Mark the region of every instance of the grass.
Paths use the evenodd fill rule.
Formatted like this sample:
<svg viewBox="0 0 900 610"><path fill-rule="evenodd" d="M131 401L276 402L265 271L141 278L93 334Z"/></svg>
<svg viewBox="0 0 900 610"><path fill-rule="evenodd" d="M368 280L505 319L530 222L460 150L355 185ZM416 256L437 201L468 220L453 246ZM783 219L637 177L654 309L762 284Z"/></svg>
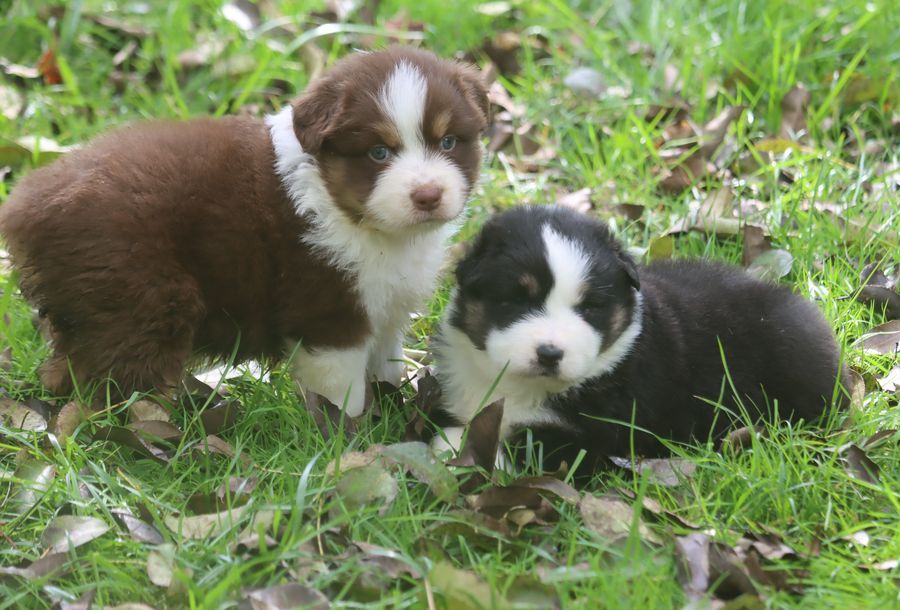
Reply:
<svg viewBox="0 0 900 610"><path fill-rule="evenodd" d="M475 48L504 28L522 35L521 72L499 78L554 155L540 173L517 172L515 152L490 156L461 239L469 238L490 212L523 202L543 203L585 186L593 188L598 208L628 244L642 249L721 181L709 178L678 195L661 195L655 186L663 124L643 120L648 105L672 100L664 85L668 65L678 68L692 119L701 123L734 104L749 108L728 132L739 149L777 132L782 121L781 98L799 81L811 91L808 146L733 181L737 199L763 201L757 220L767 227L774 245L794 255L793 269L783 280L818 304L834 327L849 363L864 374L881 376L897 364L895 357L864 354L852 344L868 329L884 321L882 311L854 300L864 261L886 258L888 268L899 269L898 222L896 112L900 57L898 9L889 2L765 2L678 0L512 2L515 8L490 17L479 2L384 1L377 11L374 30L382 32L399 15L424 25L424 44L447 56ZM560 502L561 520L507 541L442 531L450 509L407 475L401 476L397 499L387 509L346 507L325 467L343 452L400 441L407 415L386 407L381 418L365 416L351 444L321 436L278 367L265 382L246 372L232 390L247 408L224 438L251 461L192 452L189 445L206 435L201 421L192 411L173 412L173 422L185 431L169 464L156 463L112 442L91 441L90 427L114 423L128 405L114 405L62 445L43 434L0 428L0 544L0 567L36 560L42 531L57 514L96 516L112 525L114 508L145 506L176 554L173 587L152 585L145 566L152 548L113 531L70 552L66 573L54 578L0 579L0 608L47 608L96 588L96 606L141 602L160 608L233 608L245 589L297 580L328 593L334 607L427 608L424 580L402 575L366 589L357 580L374 569L363 554L349 552L348 540L384 546L423 574L442 560L478 575L497 595L508 595L538 571L567 608L673 608L688 603L677 576L671 535L688 533L681 526L649 520L663 545L643 545L636 534L614 543L591 532L575 508ZM0 138L10 141L31 135L75 145L115 125L141 118L272 111L304 88L311 65L300 52L284 54L285 44L317 26L318 3L286 1L277 6L294 33L280 38L243 32L209 1L109 5L101 2L39 3L1 1L0 58L32 66L46 48L55 48L62 84L52 85L0 75L0 85L26 92L27 111L11 120L0 115ZM798 551L820 540L820 551L809 558L801 596L767 588L759 606L774 608L889 608L900 604L895 572L870 567L900 556L900 462L896 436L867 451L882 469L879 482L865 483L848 474L836 448L900 426L896 399L873 389L851 419L842 415L824 431L779 427L741 453L721 453L702 445L677 450L698 465L695 474L675 488L618 473L599 475L592 491L629 487L732 545L745 531L773 531ZM10 347L13 362L0 381L14 396L47 396L33 386L45 349L11 275L0 272L0 350ZM164 526L165 516L185 512L192 494L213 492L232 477L259 477L239 524L213 537L190 540ZM692 232L675 238L674 254L741 262L742 240ZM30 459L53 465L56 474L32 508L15 511L16 467ZM592 67L627 94L585 99L564 86L563 78L577 66ZM251 515L273 519L273 541L252 552L234 546ZM385 36L327 35L314 39L328 62L355 45L381 44ZM423 349L446 301L447 282L415 327L408 344ZM147 30L138 39L95 21L106 10ZM178 55L216 43L213 59L191 69L179 68ZM606 212L617 202L644 205L640 224ZM853 233L835 216L808 207L809 202L828 203L864 228ZM30 165L26 162L0 180L0 202ZM136 46L119 66L112 57L132 39ZM716 96L704 95L710 82L721 85Z"/></svg>

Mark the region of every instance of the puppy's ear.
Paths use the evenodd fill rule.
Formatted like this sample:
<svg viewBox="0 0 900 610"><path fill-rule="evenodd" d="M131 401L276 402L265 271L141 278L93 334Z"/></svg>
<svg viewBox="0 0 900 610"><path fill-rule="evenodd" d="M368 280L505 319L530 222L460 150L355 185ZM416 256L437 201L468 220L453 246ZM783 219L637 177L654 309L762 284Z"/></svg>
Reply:
<svg viewBox="0 0 900 610"><path fill-rule="evenodd" d="M623 268L633 287L638 290L640 289L640 281L636 263L633 259L622 247L617 241L615 247L616 255L622 265Z"/></svg>
<svg viewBox="0 0 900 610"><path fill-rule="evenodd" d="M343 110L343 93L339 83L329 80L321 80L314 83L292 104L293 110L293 126L294 132L304 152L315 155L319 152L324 141L331 131L335 128L337 121Z"/></svg>
<svg viewBox="0 0 900 610"><path fill-rule="evenodd" d="M486 258L497 245L500 237L496 228L496 222L492 217L482 228L477 237L466 245L465 254L456 266L455 275L458 284L461 288L465 288L478 280L484 268Z"/></svg>
<svg viewBox="0 0 900 610"><path fill-rule="evenodd" d="M456 84L466 98L479 112L483 120L481 131L484 131L490 123L490 105L488 97L487 88L480 70L476 66L461 63L457 64L456 75Z"/></svg>

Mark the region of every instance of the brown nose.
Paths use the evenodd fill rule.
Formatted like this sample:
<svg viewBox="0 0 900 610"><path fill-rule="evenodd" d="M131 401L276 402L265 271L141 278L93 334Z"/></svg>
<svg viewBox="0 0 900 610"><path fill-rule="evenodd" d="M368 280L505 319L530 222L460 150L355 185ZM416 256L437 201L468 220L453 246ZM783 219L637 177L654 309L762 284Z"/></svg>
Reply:
<svg viewBox="0 0 900 610"><path fill-rule="evenodd" d="M443 190L441 187L434 185L425 185L415 188L411 194L411 198L416 208L425 211L431 211L438 207L441 201Z"/></svg>

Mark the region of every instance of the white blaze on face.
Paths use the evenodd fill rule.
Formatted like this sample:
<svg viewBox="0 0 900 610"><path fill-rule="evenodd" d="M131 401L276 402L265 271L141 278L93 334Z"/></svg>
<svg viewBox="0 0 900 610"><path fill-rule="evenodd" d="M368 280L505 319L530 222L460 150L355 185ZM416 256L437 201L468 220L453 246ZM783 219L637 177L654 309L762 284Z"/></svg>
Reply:
<svg viewBox="0 0 900 610"><path fill-rule="evenodd" d="M427 221L448 221L457 217L463 210L466 193L466 180L459 168L442 154L426 148L423 133L423 125L428 88L427 80L417 67L407 62L400 62L387 80L378 97L379 108L396 128L402 143L380 175L366 205L369 214L384 230L401 229ZM435 186L443 191L441 202L435 209L426 211L417 208L410 196L418 187Z"/></svg>
<svg viewBox="0 0 900 610"><path fill-rule="evenodd" d="M494 362L501 365L509 362L507 373L530 376L540 375L542 371L537 360L537 348L542 345L554 346L563 352L554 380L564 385L578 382L590 375L602 343L602 335L581 317L575 309L581 301L591 262L589 257L576 243L561 236L546 224L541 231L546 255L554 283L541 310L503 329L491 331L486 339L486 351Z"/></svg>

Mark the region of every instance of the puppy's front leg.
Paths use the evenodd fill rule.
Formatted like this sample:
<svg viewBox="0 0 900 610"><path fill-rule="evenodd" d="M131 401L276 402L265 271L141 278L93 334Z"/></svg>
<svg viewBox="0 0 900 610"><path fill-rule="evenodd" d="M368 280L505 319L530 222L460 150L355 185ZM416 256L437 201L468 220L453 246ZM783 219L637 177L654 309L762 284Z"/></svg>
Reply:
<svg viewBox="0 0 900 610"><path fill-rule="evenodd" d="M344 408L348 416L357 417L363 413L366 400L366 366L370 349L368 345L350 349L306 348L301 345L294 350L292 362L292 372L295 381L303 391L311 391L322 395L337 406Z"/></svg>
<svg viewBox="0 0 900 610"><path fill-rule="evenodd" d="M395 330L380 335L377 339L368 361L368 368L369 376L377 381L386 381L399 387L405 370L404 357L400 330Z"/></svg>

